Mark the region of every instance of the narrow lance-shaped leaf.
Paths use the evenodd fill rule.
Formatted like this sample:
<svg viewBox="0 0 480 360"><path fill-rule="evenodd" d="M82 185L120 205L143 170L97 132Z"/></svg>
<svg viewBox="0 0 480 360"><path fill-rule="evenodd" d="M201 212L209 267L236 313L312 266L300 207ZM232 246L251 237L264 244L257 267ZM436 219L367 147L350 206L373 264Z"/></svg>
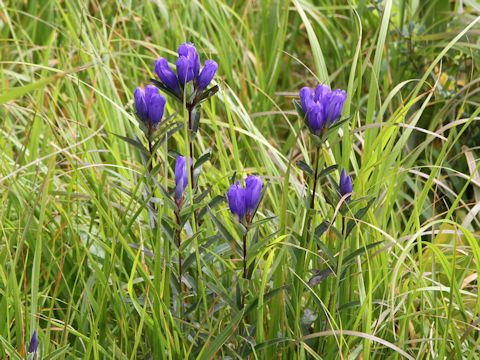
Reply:
<svg viewBox="0 0 480 360"><path fill-rule="evenodd" d="M374 202L376 198L372 198L365 207L359 210L355 215L354 219L353 219L348 222L345 237L346 239L356 225L357 223L356 219L361 220L365 215Z"/></svg>

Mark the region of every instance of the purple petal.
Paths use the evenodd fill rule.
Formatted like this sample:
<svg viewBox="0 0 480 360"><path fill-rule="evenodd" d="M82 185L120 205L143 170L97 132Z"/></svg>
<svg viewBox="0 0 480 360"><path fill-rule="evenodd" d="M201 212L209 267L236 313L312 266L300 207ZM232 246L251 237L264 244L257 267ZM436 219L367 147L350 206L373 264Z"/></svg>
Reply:
<svg viewBox="0 0 480 360"><path fill-rule="evenodd" d="M175 171L175 181L176 185L175 192L175 198L179 199L183 197L184 192L188 184L188 170L186 166L186 158L183 156L179 156L176 158Z"/></svg>
<svg viewBox="0 0 480 360"><path fill-rule="evenodd" d="M227 197L229 206L232 213L237 215L241 221L245 215L246 210L245 197L245 190L239 185L239 181L235 184L231 185L227 193Z"/></svg>
<svg viewBox="0 0 480 360"><path fill-rule="evenodd" d="M346 194L350 194L353 190L351 177L347 175L345 169L343 169L340 176L339 187L339 191L342 197L346 195ZM351 199L348 195L347 200Z"/></svg>
<svg viewBox="0 0 480 360"><path fill-rule="evenodd" d="M304 87L300 90L299 97L300 95L300 100L303 112L307 113L310 108L314 103L312 90L308 87Z"/></svg>
<svg viewBox="0 0 480 360"><path fill-rule="evenodd" d="M152 85L147 85L145 88L145 99L147 106L148 106L152 97L153 96L159 94L159 92L158 88Z"/></svg>
<svg viewBox="0 0 480 360"><path fill-rule="evenodd" d="M203 68L198 78L197 85L199 89L200 90L204 90L209 85L215 74L217 70L218 66L218 65L215 61L211 60L206 60Z"/></svg>
<svg viewBox="0 0 480 360"><path fill-rule="evenodd" d="M193 80L194 76L192 67L188 59L184 56L180 56L177 61L176 64L178 79L182 88L188 82L192 80Z"/></svg>
<svg viewBox="0 0 480 360"><path fill-rule="evenodd" d="M246 183L245 194L245 199L246 211L250 212L254 211L258 205L260 198L263 185L261 177L251 175L253 176L248 176L245 182Z"/></svg>
<svg viewBox="0 0 480 360"><path fill-rule="evenodd" d="M29 347L29 353L34 353L37 351L38 345L38 336L36 331L35 329L30 340Z"/></svg>
<svg viewBox="0 0 480 360"><path fill-rule="evenodd" d="M163 116L166 102L166 100L162 95L158 94L155 94L151 96L149 105L148 106L148 114L149 122L155 127L159 124Z"/></svg>
<svg viewBox="0 0 480 360"><path fill-rule="evenodd" d="M161 58L156 61L155 67L155 71L160 80L163 82L166 87L173 91L177 93L179 92L179 86L177 77L170 67L167 60L165 58Z"/></svg>
<svg viewBox="0 0 480 360"><path fill-rule="evenodd" d="M134 101L135 105L136 113L138 116L142 121L146 121L148 117L148 110L145 98L145 93L141 88L137 87L134 92Z"/></svg>
<svg viewBox="0 0 480 360"><path fill-rule="evenodd" d="M329 122L332 123L338 120L341 116L341 115L343 108L344 103L346 99L346 92L342 90L338 89L337 89L333 91L331 95L330 102L327 109L328 119Z"/></svg>
<svg viewBox="0 0 480 360"><path fill-rule="evenodd" d="M323 84L319 84L315 89L314 94L314 101L322 103L325 106L326 103L328 103L331 92L329 87L327 85Z"/></svg>
<svg viewBox="0 0 480 360"><path fill-rule="evenodd" d="M311 106L307 114L307 117L311 128L314 132L314 133L318 135L324 127L326 118L324 113L324 109L322 105L320 103L316 103L312 106Z"/></svg>
<svg viewBox="0 0 480 360"><path fill-rule="evenodd" d="M180 45L178 49L178 52L179 56L183 56L187 58L188 60L193 73L193 77L195 78L199 75L200 67L200 60L199 56L195 47L192 43L185 43L181 45ZM189 81L192 80L191 78Z"/></svg>

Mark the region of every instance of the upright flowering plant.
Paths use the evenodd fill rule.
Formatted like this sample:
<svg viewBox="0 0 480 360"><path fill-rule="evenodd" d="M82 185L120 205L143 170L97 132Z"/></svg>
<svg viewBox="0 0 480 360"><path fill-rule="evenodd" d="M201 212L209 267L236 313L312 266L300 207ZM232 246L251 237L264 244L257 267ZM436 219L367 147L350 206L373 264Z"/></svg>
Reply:
<svg viewBox="0 0 480 360"><path fill-rule="evenodd" d="M210 89L205 94L205 91L212 80L217 70L218 66L216 62L210 59L206 60L202 69L199 55L195 47L192 43L184 43L178 47L178 58L176 62L176 74L170 67L167 59L161 58L156 61L154 70L160 81L152 78L152 82L161 88L180 102L186 101L187 105L194 106L200 101L214 94L218 90L218 86Z"/></svg>
<svg viewBox="0 0 480 360"><path fill-rule="evenodd" d="M136 114L141 123L144 127L144 130L147 138L151 138L155 131L158 127L163 117L166 101L165 97L159 94L159 89L152 85L147 85L144 90L139 87L136 88L134 92L134 101Z"/></svg>
<svg viewBox="0 0 480 360"><path fill-rule="evenodd" d="M198 129L200 118L200 104L215 94L219 90L217 85L208 88L216 73L218 66L215 61L208 59L204 62L203 69L201 65L200 57L195 47L192 43L184 43L179 46L178 51L178 57L175 63L176 72L173 71L169 64L167 59L161 58L156 61L154 69L158 79L151 79L152 83L157 86L168 95L182 104L187 115L185 135L185 140L188 144L188 155L191 159L195 159L194 152L194 145L193 141ZM211 153L207 152L201 156L203 162L209 159ZM194 178L191 173L191 194L193 197L195 188L193 185ZM196 162L194 168L198 168L200 165ZM196 227L196 213L194 212L195 219L194 224Z"/></svg>
<svg viewBox="0 0 480 360"><path fill-rule="evenodd" d="M318 84L313 91L310 87L305 87L301 89L299 94L300 98L300 107L297 102L295 104L300 117L304 120L306 125L313 134L321 137L326 134L326 131L336 123L340 119L344 103L346 99L346 93L344 90L338 89L331 91L328 85Z"/></svg>
<svg viewBox="0 0 480 360"><path fill-rule="evenodd" d="M227 198L230 210L246 228L243 238L243 277L246 278L248 277L246 265L247 261L246 251L247 249L246 239L249 227L250 224L255 214L261 198L263 184L262 179L258 176L250 175L245 181L245 187L241 186L239 181L231 185L227 193Z"/></svg>
<svg viewBox="0 0 480 360"><path fill-rule="evenodd" d="M28 350L28 353L33 354L33 357L35 360L38 356L37 351L39 342L38 339L37 331L35 329L31 337Z"/></svg>

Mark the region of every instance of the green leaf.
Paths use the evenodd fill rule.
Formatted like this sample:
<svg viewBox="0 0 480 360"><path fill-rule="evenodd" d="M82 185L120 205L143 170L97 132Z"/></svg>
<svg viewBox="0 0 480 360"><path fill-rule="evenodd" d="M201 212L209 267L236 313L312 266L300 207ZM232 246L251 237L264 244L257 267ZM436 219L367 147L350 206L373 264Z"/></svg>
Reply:
<svg viewBox="0 0 480 360"><path fill-rule="evenodd" d="M297 167L301 169L307 176L314 176L314 172L312 168L305 162L302 160L300 160L296 162Z"/></svg>
<svg viewBox="0 0 480 360"><path fill-rule="evenodd" d="M235 316L228 321L228 325L223 329L219 331L219 335L210 343L206 343L203 348L198 357L203 360L209 360L215 358L215 355L228 340L236 331L238 325L244 316L253 310L255 310L258 304L258 297L251 301L243 310L238 312ZM265 294L263 298L264 304L270 300L274 296L281 291L288 289L287 285L274 289L269 292Z"/></svg>
<svg viewBox="0 0 480 360"><path fill-rule="evenodd" d="M194 165L193 169L195 170L200 168L203 164L209 160L210 160L211 156L211 149L208 149L205 153L200 156Z"/></svg>
<svg viewBox="0 0 480 360"><path fill-rule="evenodd" d="M150 80L152 83L154 85L171 97L175 100L182 104L183 104L183 102L179 95L174 92L165 86L162 82L152 78Z"/></svg>
<svg viewBox="0 0 480 360"><path fill-rule="evenodd" d="M198 106L195 106L192 111L192 132L194 136L198 131L199 126L200 122L200 110Z"/></svg>
<svg viewBox="0 0 480 360"><path fill-rule="evenodd" d="M364 217L366 213L371 206L375 200L377 198L373 197L368 203L365 207L361 209L357 212L352 220L348 221L345 237L346 238L347 238L357 223L356 219L360 220Z"/></svg>
<svg viewBox="0 0 480 360"><path fill-rule="evenodd" d="M334 272L331 268L327 268L320 271L317 271L313 277L309 279L308 284L311 288L312 287L318 284L329 277L329 276L333 274Z"/></svg>
<svg viewBox="0 0 480 360"><path fill-rule="evenodd" d="M335 164L328 167L321 171L318 177L318 179L320 179L326 176L332 172L338 169L338 165Z"/></svg>
<svg viewBox="0 0 480 360"><path fill-rule="evenodd" d="M113 133L113 135L114 135L128 143L132 145L136 148L138 149L147 156L150 156L150 154L147 148L137 139L133 139L128 137Z"/></svg>
<svg viewBox="0 0 480 360"><path fill-rule="evenodd" d="M196 104L199 104L207 100L218 92L220 86L216 85L206 90L200 95L196 101Z"/></svg>
<svg viewBox="0 0 480 360"><path fill-rule="evenodd" d="M225 197L221 195L218 195L212 199L209 203L208 205L201 209L198 215L198 218L201 219L206 213L208 209L212 209L224 201L225 201Z"/></svg>
<svg viewBox="0 0 480 360"><path fill-rule="evenodd" d="M242 255L242 250L238 243L225 227L215 216L210 209L209 207L208 210L207 210L217 229L227 242L229 242L232 248L238 255Z"/></svg>

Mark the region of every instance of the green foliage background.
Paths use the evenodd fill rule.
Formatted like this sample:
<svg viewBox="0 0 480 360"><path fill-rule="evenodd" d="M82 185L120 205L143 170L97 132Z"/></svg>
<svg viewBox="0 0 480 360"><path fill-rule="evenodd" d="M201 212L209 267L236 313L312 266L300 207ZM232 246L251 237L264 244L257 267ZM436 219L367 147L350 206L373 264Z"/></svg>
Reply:
<svg viewBox="0 0 480 360"><path fill-rule="evenodd" d="M41 355L47 358L117 358L122 359L249 358L320 359L479 358L480 302L476 277L480 269L480 169L480 115L480 7L475 0L308 1L304 0L100 1L0 1L0 264L0 358L22 358L34 328L39 334ZM153 76L153 61L162 55L173 62L178 44L193 41L203 57L217 60L220 93L203 105L200 130L195 143L196 155L212 149L212 160L204 165L199 187L211 187L210 199L227 191L232 175L260 174L269 184L256 219L261 221L250 239L250 260L256 259L252 281L239 285L240 262L231 242L240 235L224 201L211 209L196 237L186 228L182 233L186 266L187 315L180 320L176 307L175 251L166 232L152 233L143 195L145 171L139 151L114 135L141 136L132 109L133 89ZM323 81L349 93L343 115L350 119L329 141L329 147L321 153L323 164L344 166L354 177L354 198L363 199L346 217L359 223L342 247L333 231L328 231L308 246L298 241L304 224L307 179L295 161L312 162L313 144L291 105L301 87ZM307 283L316 270L326 269L340 254L353 254L342 279L334 275L311 287ZM313 225L329 220L340 226L335 210L325 202L328 182L322 183ZM156 161L160 166L159 183L172 188L172 160L161 150ZM179 133L169 140L169 149L182 152L187 146ZM247 308L237 307L237 286L247 288ZM361 220L354 214L370 198L377 199ZM297 275L295 263L301 257L308 259L304 277ZM169 208L161 206L160 217L172 218ZM178 107L170 101L166 112L173 114ZM294 283L301 284L301 292L294 291ZM166 194L156 193L161 204ZM332 307L332 293L339 299Z"/></svg>

